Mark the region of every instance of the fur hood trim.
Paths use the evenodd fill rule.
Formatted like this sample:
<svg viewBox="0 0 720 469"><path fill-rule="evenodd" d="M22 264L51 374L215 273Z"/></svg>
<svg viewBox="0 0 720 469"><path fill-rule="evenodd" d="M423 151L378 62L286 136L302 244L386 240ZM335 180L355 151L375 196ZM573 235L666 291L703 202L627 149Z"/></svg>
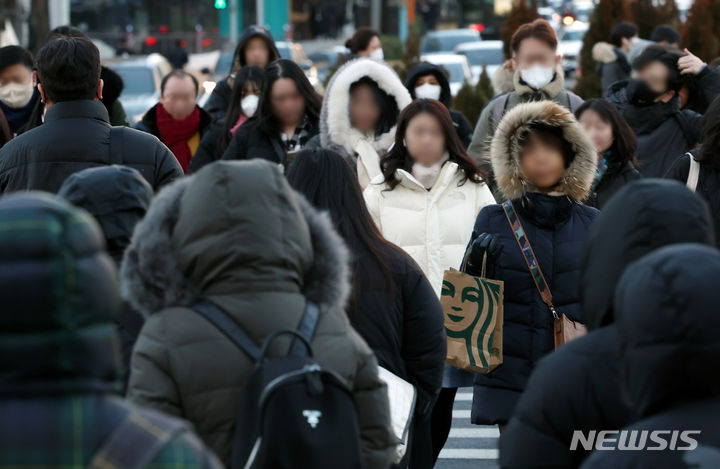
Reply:
<svg viewBox="0 0 720 469"><path fill-rule="evenodd" d="M498 186L506 198L510 200L521 198L528 192L537 192L538 190L524 175L520 164L521 148L518 138L531 124L541 124L562 128L564 138L570 142L575 153L575 157L567 169L556 191L566 195L578 203L587 196L597 168L597 154L593 144L570 111L564 107L551 101L541 101L520 104L507 112L499 124L491 144L490 156L493 170Z"/></svg>
<svg viewBox="0 0 720 469"><path fill-rule="evenodd" d="M539 90L535 90L523 82L521 80L521 73L520 69L515 70L513 77L514 90L520 95L535 94L539 91L548 99L553 99L561 93L564 89L565 84L564 81L564 71L562 65L557 64L555 76L552 81Z"/></svg>
<svg viewBox="0 0 720 469"><path fill-rule="evenodd" d="M173 248L172 234L177 221L181 199L185 191L202 172L183 178L164 188L155 198L145 218L136 227L131 245L126 251L120 274L122 297L145 316L173 307L187 307L199 297L199 293L181 273ZM309 271L304 273L305 280L301 290L307 299L325 307L343 309L350 294L349 252L340 236L336 232L327 213L317 211L300 193L292 192L309 229L313 252L313 261Z"/></svg>
<svg viewBox="0 0 720 469"><path fill-rule="evenodd" d="M511 60L507 60L494 72L491 82L496 95L504 94L512 92L514 89L514 76L515 72L513 69Z"/></svg>
<svg viewBox="0 0 720 469"><path fill-rule="evenodd" d="M613 62L617 60L617 55L612 44L605 42L598 42L593 46L592 51L592 55L593 59L597 62L604 63L609 63Z"/></svg>
<svg viewBox="0 0 720 469"><path fill-rule="evenodd" d="M327 88L322 107L320 121L320 137L322 147L338 150L342 153L352 156L358 140L367 137L351 126L348 109L349 105L349 94L351 85L364 77L368 77L375 81L382 90L395 99L399 110L402 111L412 100L409 93L393 69L383 63L365 58L358 58L343 65L333 76ZM374 139L371 143L375 150L381 153L385 152L394 142L396 126L393 126L389 131Z"/></svg>

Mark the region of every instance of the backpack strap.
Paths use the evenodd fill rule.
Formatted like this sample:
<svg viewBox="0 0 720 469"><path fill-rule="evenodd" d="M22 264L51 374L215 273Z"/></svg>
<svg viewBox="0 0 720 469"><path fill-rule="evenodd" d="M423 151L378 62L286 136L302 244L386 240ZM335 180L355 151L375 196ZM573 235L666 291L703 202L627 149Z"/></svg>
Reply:
<svg viewBox="0 0 720 469"><path fill-rule="evenodd" d="M128 412L121 423L113 430L89 463L88 469L139 469L147 467L164 447L176 436L188 430L187 424L182 420L170 417L158 412L145 409L133 409Z"/></svg>
<svg viewBox="0 0 720 469"><path fill-rule="evenodd" d="M582 105L585 101L583 99L571 91L566 91L568 99L570 111L574 114Z"/></svg>
<svg viewBox="0 0 720 469"><path fill-rule="evenodd" d="M553 305L551 292L544 276L518 216L511 201L504 201L502 205L507 219L525 260L536 287L543 301L547 305L555 319L560 319Z"/></svg>
<svg viewBox="0 0 720 469"><path fill-rule="evenodd" d="M509 92L500 96L494 100L493 104L492 117L492 121L493 133L497 128L502 119L506 109L509 98Z"/></svg>
<svg viewBox="0 0 720 469"><path fill-rule="evenodd" d="M694 192L696 191L700 170L700 164L694 157L690 152L685 153L690 157L690 165L688 177L686 183L687 188Z"/></svg>
<svg viewBox="0 0 720 469"><path fill-rule="evenodd" d="M216 305L206 300L202 299L191 305L191 309L197 312L211 323L225 335L239 348L254 361L257 362L261 356L261 351L255 342L240 325L236 322L225 312Z"/></svg>
<svg viewBox="0 0 720 469"><path fill-rule="evenodd" d="M307 301L305 311L297 330L301 334L310 341L313 340L319 319L320 309L316 304L310 301ZM307 348L301 339L295 338L293 341L288 355L301 356L307 356Z"/></svg>
<svg viewBox="0 0 720 469"><path fill-rule="evenodd" d="M109 137L109 160L110 164L114 164L123 165L123 152L124 134L123 136L124 128L122 127L111 127Z"/></svg>

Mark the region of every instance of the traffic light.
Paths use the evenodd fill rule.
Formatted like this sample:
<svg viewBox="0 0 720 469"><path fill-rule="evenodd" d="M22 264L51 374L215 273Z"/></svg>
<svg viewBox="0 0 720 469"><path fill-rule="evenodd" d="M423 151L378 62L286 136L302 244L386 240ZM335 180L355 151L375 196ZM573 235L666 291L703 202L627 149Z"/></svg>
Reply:
<svg viewBox="0 0 720 469"><path fill-rule="evenodd" d="M214 5L215 8L218 9L225 9L227 6L227 1L225 0L215 0Z"/></svg>

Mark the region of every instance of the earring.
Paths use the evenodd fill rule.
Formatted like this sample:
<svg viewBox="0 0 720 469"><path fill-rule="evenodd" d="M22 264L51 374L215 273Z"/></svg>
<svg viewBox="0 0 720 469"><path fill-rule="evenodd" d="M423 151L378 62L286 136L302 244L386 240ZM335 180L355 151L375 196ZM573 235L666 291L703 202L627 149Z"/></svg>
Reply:
<svg viewBox="0 0 720 469"><path fill-rule="evenodd" d="M402 142L404 147L407 147L406 141L403 137L403 142Z"/></svg>

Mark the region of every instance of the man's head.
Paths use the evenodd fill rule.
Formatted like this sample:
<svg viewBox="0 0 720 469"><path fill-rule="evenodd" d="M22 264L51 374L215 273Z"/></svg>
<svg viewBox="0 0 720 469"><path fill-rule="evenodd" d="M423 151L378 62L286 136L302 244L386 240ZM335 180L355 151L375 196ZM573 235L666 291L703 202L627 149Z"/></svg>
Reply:
<svg viewBox="0 0 720 469"><path fill-rule="evenodd" d="M654 44L647 47L633 62L633 77L647 85L655 96L655 102L659 102L666 103L674 97L682 87L684 82L677 65L678 59L684 55L680 50L671 47L658 44Z"/></svg>
<svg viewBox="0 0 720 469"><path fill-rule="evenodd" d="M160 102L171 117L178 120L185 119L195 110L199 84L197 80L193 75L181 70L175 70L164 77L161 83L161 97Z"/></svg>
<svg viewBox="0 0 720 469"><path fill-rule="evenodd" d="M681 39L679 33L672 27L668 25L657 25L652 33L650 40L659 44L671 46L679 49L680 47Z"/></svg>
<svg viewBox="0 0 720 469"><path fill-rule="evenodd" d="M0 101L12 108L21 108L27 105L32 98L34 91L32 76L33 61L30 52L23 48L18 46L8 46L0 48Z"/></svg>
<svg viewBox="0 0 720 469"><path fill-rule="evenodd" d="M621 22L614 25L611 31L611 41L616 47L620 48L626 52L629 52L633 43L638 36L638 29L634 24L627 22Z"/></svg>
<svg viewBox="0 0 720 469"><path fill-rule="evenodd" d="M44 103L51 104L66 101L90 99L101 99L103 82L100 78L101 64L98 48L89 39L82 37L59 37L47 43L40 51L37 56L36 61L38 87Z"/></svg>
<svg viewBox="0 0 720 469"><path fill-rule="evenodd" d="M558 43L556 33L547 21L542 19L538 19L530 23L525 24L519 27L513 35L511 42L511 48L513 52L513 63L516 69L526 69L536 65L555 68L562 58L557 53L557 47Z"/></svg>

